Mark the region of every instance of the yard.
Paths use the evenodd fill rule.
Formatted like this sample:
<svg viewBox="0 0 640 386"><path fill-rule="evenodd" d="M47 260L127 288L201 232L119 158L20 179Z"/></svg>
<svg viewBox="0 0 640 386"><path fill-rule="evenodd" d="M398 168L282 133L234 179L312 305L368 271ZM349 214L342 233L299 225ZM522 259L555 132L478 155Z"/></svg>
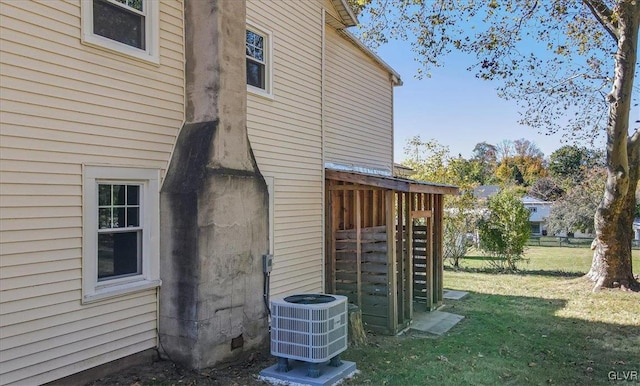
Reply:
<svg viewBox="0 0 640 386"><path fill-rule="evenodd" d="M606 290L592 294L591 286L580 278L590 265L591 251L585 248L530 247L527 253L530 263L522 264L522 274L498 274L485 271L487 264L483 257L471 256L462 261L462 271L445 271L445 288L468 291L469 295L460 301L446 300L443 311L464 315L465 319L442 338L411 334L396 337L370 336L370 345L360 348L351 348L343 355L345 359L355 361L361 373L345 385L416 385L433 384L442 385L549 384L572 385L612 383L625 377L640 377L640 294ZM197 373L179 369L166 362L160 362L151 367L139 368L99 382L94 385L117 384L213 384L228 385L264 384L256 380L256 373L274 361L266 355L255 357L245 364ZM640 251L633 251L635 272L640 274Z"/></svg>

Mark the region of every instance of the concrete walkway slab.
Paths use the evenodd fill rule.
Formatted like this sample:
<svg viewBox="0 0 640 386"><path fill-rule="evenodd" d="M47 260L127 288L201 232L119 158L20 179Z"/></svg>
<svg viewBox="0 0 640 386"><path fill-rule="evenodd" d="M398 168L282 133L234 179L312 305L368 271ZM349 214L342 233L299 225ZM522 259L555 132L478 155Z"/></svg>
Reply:
<svg viewBox="0 0 640 386"><path fill-rule="evenodd" d="M444 291L443 289L443 297L444 299L455 300L459 300L463 298L467 295L468 295L468 292L463 291L449 290L445 289Z"/></svg>
<svg viewBox="0 0 640 386"><path fill-rule="evenodd" d="M260 372L260 379L272 384L303 386L301 385L318 386L329 386L337 384L346 378L352 377L357 371L355 362L346 361L342 360L342 365L338 367L332 367L327 364L329 362L319 365L320 375L317 379L307 376L308 363L294 360L289 360L289 365L292 369L287 372L276 372L277 364L269 367Z"/></svg>
<svg viewBox="0 0 640 386"><path fill-rule="evenodd" d="M449 330L464 318L463 316L441 311L434 311L430 312L414 312L414 316L413 321L409 328L416 331L429 333L441 336Z"/></svg>

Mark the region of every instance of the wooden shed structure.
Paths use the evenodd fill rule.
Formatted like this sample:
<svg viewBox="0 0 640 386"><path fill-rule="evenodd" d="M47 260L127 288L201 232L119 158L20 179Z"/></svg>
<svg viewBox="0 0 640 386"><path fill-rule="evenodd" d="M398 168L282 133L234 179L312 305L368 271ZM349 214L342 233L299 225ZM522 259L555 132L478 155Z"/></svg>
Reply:
<svg viewBox="0 0 640 386"><path fill-rule="evenodd" d="M408 326L413 316L414 307L430 312L442 304L443 281L443 253L442 243L443 195L448 194L458 194L458 187L427 183L401 178L327 169L325 174L326 182L326 292L348 296L350 302L360 306L366 329L385 334L395 334Z"/></svg>

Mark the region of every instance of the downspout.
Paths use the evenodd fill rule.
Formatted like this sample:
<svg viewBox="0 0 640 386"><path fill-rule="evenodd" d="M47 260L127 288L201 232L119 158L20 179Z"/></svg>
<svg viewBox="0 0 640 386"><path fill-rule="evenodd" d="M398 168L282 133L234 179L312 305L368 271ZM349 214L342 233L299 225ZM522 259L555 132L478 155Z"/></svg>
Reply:
<svg viewBox="0 0 640 386"><path fill-rule="evenodd" d="M395 151L395 125L394 121L395 117L394 112L394 86L395 88L393 77L393 75L390 84L391 109L391 153L391 176L394 176Z"/></svg>
<svg viewBox="0 0 640 386"><path fill-rule="evenodd" d="M322 180L321 189L322 208L323 208L321 217L322 241L321 269L322 275L322 292L326 293L326 223L326 202L325 191L326 187L325 172L325 32L326 28L325 23L325 17L326 11L323 6L322 10L321 21L322 22L321 29L321 169L322 171L321 176Z"/></svg>

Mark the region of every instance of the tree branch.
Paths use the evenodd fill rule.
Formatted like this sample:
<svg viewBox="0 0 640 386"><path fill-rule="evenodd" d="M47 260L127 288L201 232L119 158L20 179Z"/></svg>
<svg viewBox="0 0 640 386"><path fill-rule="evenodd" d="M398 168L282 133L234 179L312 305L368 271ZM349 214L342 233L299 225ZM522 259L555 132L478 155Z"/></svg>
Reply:
<svg viewBox="0 0 640 386"><path fill-rule="evenodd" d="M636 128L633 134L629 136L628 141L628 146L630 149L636 147L640 147L640 128Z"/></svg>
<svg viewBox="0 0 640 386"><path fill-rule="evenodd" d="M598 21L612 37L616 42L620 38L619 33L617 30L617 23L613 22L613 13L611 9L601 0L581 0L589 9L594 16Z"/></svg>
<svg viewBox="0 0 640 386"><path fill-rule="evenodd" d="M538 1L535 1L533 5L518 21L517 25L511 32L515 34L516 34L520 31L522 24L525 19L529 19L534 13L538 5Z"/></svg>
<svg viewBox="0 0 640 386"><path fill-rule="evenodd" d="M603 80L606 82L602 84L602 88L609 84L608 81L612 81L609 78L600 76L594 76L587 73L579 73L567 77L556 84L550 87L549 89L555 89L558 87L570 82L575 79L579 78L595 80Z"/></svg>

